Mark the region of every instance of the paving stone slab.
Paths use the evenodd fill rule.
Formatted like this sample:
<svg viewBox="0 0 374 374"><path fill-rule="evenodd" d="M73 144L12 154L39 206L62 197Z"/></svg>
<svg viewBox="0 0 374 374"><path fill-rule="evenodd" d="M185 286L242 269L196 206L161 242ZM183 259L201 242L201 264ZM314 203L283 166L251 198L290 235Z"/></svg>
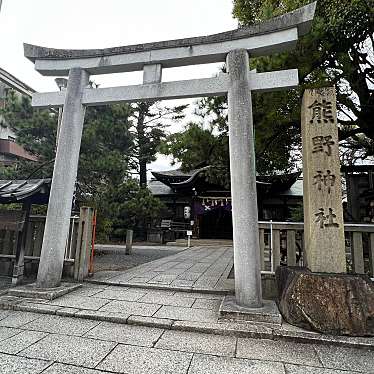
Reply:
<svg viewBox="0 0 374 374"><path fill-rule="evenodd" d="M22 297L43 299L52 300L59 297L69 293L81 287L81 284L73 283L62 282L59 287L51 288L40 288L36 286L36 283L29 284L15 287L8 290L8 294L11 296L17 296Z"/></svg>
<svg viewBox="0 0 374 374"><path fill-rule="evenodd" d="M120 282L124 284L130 284L128 285L135 284L148 284L146 283L150 280L149 278L141 277L134 277L129 280L130 281L124 282L126 281Z"/></svg>
<svg viewBox="0 0 374 374"><path fill-rule="evenodd" d="M38 318L42 315L35 313L16 311L12 311L9 315L9 316L0 321L0 326L11 327L12 327L16 328L26 324Z"/></svg>
<svg viewBox="0 0 374 374"><path fill-rule="evenodd" d="M110 312L116 312L125 313L130 315L151 316L162 306L144 303L137 302L119 301L111 301L99 310L101 311Z"/></svg>
<svg viewBox="0 0 374 374"><path fill-rule="evenodd" d="M232 358L201 355L194 355L188 374L286 374L282 363L275 363L261 362L253 360L238 359Z"/></svg>
<svg viewBox="0 0 374 374"><path fill-rule="evenodd" d="M5 353L12 354L16 354L33 344L47 336L47 334L42 332L32 331L21 331L20 333L5 340L1 342L0 347L0 352Z"/></svg>
<svg viewBox="0 0 374 374"><path fill-rule="evenodd" d="M10 355L0 353L0 374L13 374L17 373L28 374L37 374L41 373L41 372L52 363L46 361L34 359L27 359L27 358Z"/></svg>
<svg viewBox="0 0 374 374"><path fill-rule="evenodd" d="M312 367L297 365L285 364L286 372L288 374L348 374L353 372L337 370L321 368Z"/></svg>
<svg viewBox="0 0 374 374"><path fill-rule="evenodd" d="M154 296L163 296L167 297L170 296L174 296L175 292L174 290L166 290L148 289L143 289L144 293L145 291L147 295Z"/></svg>
<svg viewBox="0 0 374 374"><path fill-rule="evenodd" d="M21 327L24 329L58 334L69 335L81 336L99 324L99 322L91 320L74 318L69 317L65 317L53 315L42 315L41 317Z"/></svg>
<svg viewBox="0 0 374 374"><path fill-rule="evenodd" d="M105 289L104 285L102 288L94 287L89 287L85 286L70 293L69 295L72 296L79 296L90 297L95 295L104 290L106 290Z"/></svg>
<svg viewBox="0 0 374 374"><path fill-rule="evenodd" d="M14 306L14 310L26 312L33 312L41 314L41 313L46 314L55 314L61 308L60 306L44 304L25 302L21 302Z"/></svg>
<svg viewBox="0 0 374 374"><path fill-rule="evenodd" d="M147 282L147 283L154 284L170 285L177 277L176 275L158 275Z"/></svg>
<svg viewBox="0 0 374 374"><path fill-rule="evenodd" d="M192 308L201 309L205 309L218 310L221 304L221 300L199 298L193 303Z"/></svg>
<svg viewBox="0 0 374 374"><path fill-rule="evenodd" d="M218 317L218 313L211 310L196 309L180 307L166 306L162 306L158 312L154 314L154 317L161 318L165 318L177 320L193 321L202 322L217 322Z"/></svg>
<svg viewBox="0 0 374 374"><path fill-rule="evenodd" d="M79 309L75 308L61 307L56 311L56 315L60 316L69 317L73 317L78 311L79 313Z"/></svg>
<svg viewBox="0 0 374 374"><path fill-rule="evenodd" d="M100 369L123 373L140 374L186 374L193 354L165 350L161 350L153 348L138 347L125 345L118 345L105 359L97 368Z"/></svg>
<svg viewBox="0 0 374 374"><path fill-rule="evenodd" d="M236 341L236 337L223 336L191 332L175 331L165 331L165 332L155 346L157 348L170 349L179 351L210 354L220 356L232 357L235 355Z"/></svg>
<svg viewBox="0 0 374 374"><path fill-rule="evenodd" d="M91 297L77 296L72 296L68 295L54 300L50 302L51 305L55 305L64 307L68 307L81 309L92 310L97 310L104 306L104 305L108 303L108 300Z"/></svg>
<svg viewBox="0 0 374 374"><path fill-rule="evenodd" d="M91 279L89 278L83 281L85 282L82 285L82 290L83 288L87 288L91 289L93 288L104 289L109 287L106 285L91 283L90 281Z"/></svg>
<svg viewBox="0 0 374 374"><path fill-rule="evenodd" d="M143 346L152 347L154 344L160 337L163 334L164 330L162 329L147 327L128 325L121 325L108 322L101 322L100 324L85 334L85 337L96 339L112 341L125 344L136 345Z"/></svg>
<svg viewBox="0 0 374 374"><path fill-rule="evenodd" d="M7 317L11 312L8 310L0 310L0 320L1 320Z"/></svg>
<svg viewBox="0 0 374 374"><path fill-rule="evenodd" d="M17 329L8 327L0 327L0 341L2 341L11 337L21 332L22 330Z"/></svg>
<svg viewBox="0 0 374 374"><path fill-rule="evenodd" d="M347 348L338 347L334 346L323 346L321 345L316 347L317 352L322 362L324 367L334 369L354 371L365 373L374 373L374 351L370 350Z"/></svg>
<svg viewBox="0 0 374 374"><path fill-rule="evenodd" d="M183 272L185 273L181 273L181 275L179 275L177 279L179 280L196 281L201 275L200 271L199 273L187 272Z"/></svg>
<svg viewBox="0 0 374 374"><path fill-rule="evenodd" d="M142 297L139 301L142 302L163 305L175 306L184 307L191 307L193 304L195 300L191 298L180 297L176 296L165 296L161 294L155 294L149 293Z"/></svg>
<svg viewBox="0 0 374 374"><path fill-rule="evenodd" d="M189 292L175 292L175 296L182 297L193 298L200 299L198 298L207 299L213 299L222 301L222 300L224 296L219 294L209 293Z"/></svg>
<svg viewBox="0 0 374 374"><path fill-rule="evenodd" d="M84 368L76 366L69 365L57 363L54 363L54 364L47 368L43 373L44 374L101 374L108 373L110 372L104 371Z"/></svg>
<svg viewBox="0 0 374 374"><path fill-rule="evenodd" d="M192 287L195 281L186 280L180 279L176 279L169 285L172 287L184 287L190 289L192 289Z"/></svg>
<svg viewBox="0 0 374 374"><path fill-rule="evenodd" d="M118 287L117 289L107 289L95 294L95 298L126 301L136 301L143 297L145 294L146 296L146 291L136 290L129 290L125 288L124 290Z"/></svg>
<svg viewBox="0 0 374 374"><path fill-rule="evenodd" d="M127 321L130 315L125 313L112 312L102 311L97 311L83 310L76 313L75 313L74 317L80 318L100 321L104 321L116 323L123 324L127 323Z"/></svg>
<svg viewBox="0 0 374 374"><path fill-rule="evenodd" d="M221 322L215 323L183 321L175 321L173 324L172 329L184 331L200 332L205 333L223 335L227 335L239 337L252 337L266 339L272 339L273 335L272 332L272 328L265 325L257 324L246 324L231 322Z"/></svg>
<svg viewBox="0 0 374 374"><path fill-rule="evenodd" d="M51 334L46 337L35 344L25 349L18 354L30 358L35 358L47 360L58 361L58 362L93 368L115 347L116 343L96 340L75 336L57 335Z"/></svg>
<svg viewBox="0 0 374 374"><path fill-rule="evenodd" d="M261 360L274 361L280 361L295 364L300 364L321 367L322 365L319 360L315 350L314 345L282 341L276 341L264 339L263 340L257 339L247 339L239 338L238 340L236 357Z"/></svg>
<svg viewBox="0 0 374 374"><path fill-rule="evenodd" d="M136 316L130 316L127 321L128 324L138 325L142 326L155 327L165 329L170 329L174 322L173 320L168 319L164 319L152 317Z"/></svg>

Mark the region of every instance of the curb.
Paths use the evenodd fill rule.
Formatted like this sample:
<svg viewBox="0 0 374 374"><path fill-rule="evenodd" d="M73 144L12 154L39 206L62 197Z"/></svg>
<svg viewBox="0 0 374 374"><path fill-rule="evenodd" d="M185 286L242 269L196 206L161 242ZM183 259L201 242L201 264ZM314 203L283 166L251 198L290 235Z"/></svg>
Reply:
<svg viewBox="0 0 374 374"><path fill-rule="evenodd" d="M234 294L234 290L218 290L210 288L200 288L178 287L172 287L154 284L145 284L126 282L122 282L120 283L101 280L94 280L86 279L83 283L88 283L101 285L121 287L126 287L148 289L155 290L170 291L170 290L178 292L200 293L211 294L223 295L223 296L227 295Z"/></svg>
<svg viewBox="0 0 374 374"><path fill-rule="evenodd" d="M116 323L165 329L179 331L194 332L227 336L232 336L240 338L248 338L280 340L302 343L310 343L324 345L332 345L343 347L374 350L374 338L337 336L323 335L314 332L302 331L298 331L295 329L288 330L280 326L264 323L251 324L228 320L215 323L211 323L184 321L139 316L79 309L56 306L41 303L41 305L35 302L40 300L21 299L9 296L6 300L0 300L0 309L29 312L93 320Z"/></svg>

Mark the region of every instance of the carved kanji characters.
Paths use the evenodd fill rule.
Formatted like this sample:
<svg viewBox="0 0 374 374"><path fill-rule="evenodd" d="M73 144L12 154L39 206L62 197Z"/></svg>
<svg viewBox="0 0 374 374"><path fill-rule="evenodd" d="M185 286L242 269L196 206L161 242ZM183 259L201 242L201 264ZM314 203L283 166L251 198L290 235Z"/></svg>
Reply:
<svg viewBox="0 0 374 374"><path fill-rule="evenodd" d="M326 173L326 175L324 175L324 184L327 188L328 193L330 194L331 190L331 186L332 187L335 185L336 177L334 174L332 174L330 170L327 170Z"/></svg>
<svg viewBox="0 0 374 374"><path fill-rule="evenodd" d="M325 213L325 209L323 208L319 208L319 212L315 214L317 218L315 222L319 224L321 229L325 228L326 227L339 227L339 224L335 222L336 214L334 214L333 209L329 207L329 212L326 216Z"/></svg>
<svg viewBox="0 0 374 374"><path fill-rule="evenodd" d="M312 138L313 148L312 152L314 153L323 152L327 154L325 155L331 156L331 146L335 144L335 143L332 139L332 138L331 134L327 136L317 136Z"/></svg>
<svg viewBox="0 0 374 374"><path fill-rule="evenodd" d="M332 175L330 170L326 170L326 174L323 174L323 172L318 170L316 175L312 178L316 181L312 184L317 185L318 190L321 191L323 186L327 187L327 191L330 195L331 189L335 184L336 177L333 173Z"/></svg>
<svg viewBox="0 0 374 374"><path fill-rule="evenodd" d="M327 219L324 213L324 209L322 208L320 208L318 213L315 214L315 215L317 218L315 222L318 223L319 221L320 225L320 228L323 229L324 227L324 221Z"/></svg>
<svg viewBox="0 0 374 374"><path fill-rule="evenodd" d="M309 123L317 122L318 123L334 123L334 119L332 111L332 103L323 99L322 102L318 102L316 99L313 104L307 108L312 109L312 118Z"/></svg>

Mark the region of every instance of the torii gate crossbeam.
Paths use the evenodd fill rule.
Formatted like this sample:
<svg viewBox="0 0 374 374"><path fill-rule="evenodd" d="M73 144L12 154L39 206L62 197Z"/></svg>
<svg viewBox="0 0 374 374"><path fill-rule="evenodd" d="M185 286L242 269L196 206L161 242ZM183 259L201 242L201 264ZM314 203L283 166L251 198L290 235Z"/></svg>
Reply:
<svg viewBox="0 0 374 374"><path fill-rule="evenodd" d="M63 50L46 48L25 44L25 56L35 63L35 69L45 76L69 76L66 92L38 93L33 95L33 107L64 107L55 164L37 282L37 287L50 288L58 286L61 280L65 243L68 231L70 211L77 171L79 152L86 106L112 103L223 95L228 94L231 175L236 303L242 306L257 308L262 306L257 200L251 91L270 91L296 87L298 83L297 69L276 72L256 73L249 71L249 56L259 56L280 52L295 47L299 36L309 32L317 3L313 3L287 14L253 26L215 35L98 50ZM162 82L162 68L225 61L229 72L213 78L172 82ZM132 71L143 70L143 85L93 89L88 86L90 74L106 74Z"/></svg>

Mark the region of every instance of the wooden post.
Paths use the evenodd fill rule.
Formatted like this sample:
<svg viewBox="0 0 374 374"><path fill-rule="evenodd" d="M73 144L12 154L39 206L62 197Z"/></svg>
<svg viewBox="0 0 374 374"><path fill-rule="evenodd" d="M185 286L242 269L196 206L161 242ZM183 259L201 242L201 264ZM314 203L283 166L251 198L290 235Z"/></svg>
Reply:
<svg viewBox="0 0 374 374"><path fill-rule="evenodd" d="M336 107L336 93L334 87L315 89L307 89L304 94L302 108L302 142L303 150L304 214L305 228L304 226L306 264L311 271L318 272L345 273L346 269L345 246L340 167L338 131Z"/></svg>
<svg viewBox="0 0 374 374"><path fill-rule="evenodd" d="M79 224L76 250L74 268L74 279L78 281L83 281L88 275L89 264L91 247L92 243L92 223L93 219L94 209L90 207L80 207L80 219Z"/></svg>
<svg viewBox="0 0 374 374"><path fill-rule="evenodd" d="M273 256L272 262L273 266L271 270L275 272L278 266L280 266L280 230L273 230L273 235L272 246L273 244L272 253L272 258Z"/></svg>
<svg viewBox="0 0 374 374"><path fill-rule="evenodd" d="M370 242L369 255L370 267L370 271L371 277L374 277L374 233L370 233Z"/></svg>
<svg viewBox="0 0 374 374"><path fill-rule="evenodd" d="M19 222L18 225L22 226L21 230L17 229L16 234L16 248L15 259L12 278L12 285L18 285L23 282L24 274L24 265L25 249L29 218L30 215L31 205L30 203L23 203L22 209L24 213L23 218L24 216L23 222Z"/></svg>
<svg viewBox="0 0 374 374"><path fill-rule="evenodd" d="M260 252L260 256L261 270L265 270L265 236L264 229L260 229L259 232L259 236Z"/></svg>
<svg viewBox="0 0 374 374"><path fill-rule="evenodd" d="M293 230L287 230L287 265L290 266L296 266L296 238L295 231Z"/></svg>
<svg viewBox="0 0 374 374"><path fill-rule="evenodd" d="M360 274L364 274L364 261L363 250L362 233L360 232L353 232L352 235L352 251L353 269L355 273Z"/></svg>

